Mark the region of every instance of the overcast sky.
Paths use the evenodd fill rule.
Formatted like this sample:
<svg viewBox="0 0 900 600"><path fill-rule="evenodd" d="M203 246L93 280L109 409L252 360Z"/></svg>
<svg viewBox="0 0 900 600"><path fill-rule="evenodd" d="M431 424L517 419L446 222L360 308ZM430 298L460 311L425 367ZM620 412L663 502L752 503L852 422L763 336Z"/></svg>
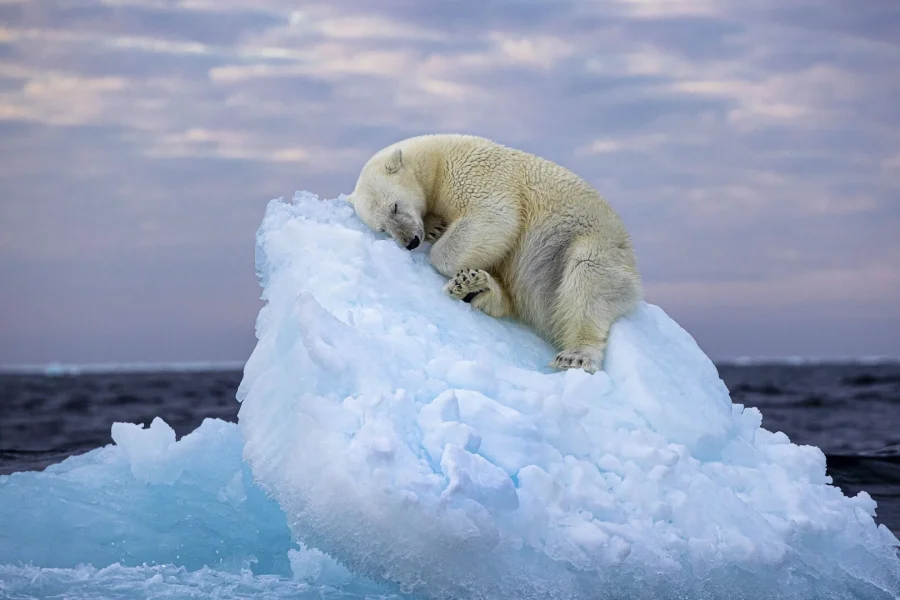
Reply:
<svg viewBox="0 0 900 600"><path fill-rule="evenodd" d="M900 4L895 0L552 0L329 0L302 2L266 0L0 0L0 363L243 360L252 352L260 292L254 271L254 236L267 200L305 189L327 198L350 192L362 164L373 151L403 137L430 132L476 133L542 155L571 168L595 185L622 215L633 234L650 301L658 304L690 331L711 357L900 355Z"/></svg>

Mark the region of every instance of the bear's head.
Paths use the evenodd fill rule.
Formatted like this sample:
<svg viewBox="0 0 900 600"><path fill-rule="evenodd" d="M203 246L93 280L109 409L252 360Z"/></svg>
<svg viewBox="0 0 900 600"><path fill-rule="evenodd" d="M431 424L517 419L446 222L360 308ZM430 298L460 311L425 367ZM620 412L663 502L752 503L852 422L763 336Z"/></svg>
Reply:
<svg viewBox="0 0 900 600"><path fill-rule="evenodd" d="M348 198L359 218L371 229L381 232L387 232L400 245L410 250L415 249L424 239L424 229L423 220L426 210L426 201L424 191L416 176L415 169L405 163L401 148L388 148L372 157L363 168L353 192Z"/></svg>

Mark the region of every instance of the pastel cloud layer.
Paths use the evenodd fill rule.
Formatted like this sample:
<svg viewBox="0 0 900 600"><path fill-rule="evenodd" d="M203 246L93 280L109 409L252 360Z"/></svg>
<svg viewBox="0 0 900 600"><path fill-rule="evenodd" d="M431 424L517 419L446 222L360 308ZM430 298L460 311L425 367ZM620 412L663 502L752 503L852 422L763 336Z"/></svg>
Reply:
<svg viewBox="0 0 900 600"><path fill-rule="evenodd" d="M688 328L712 357L747 355L900 355L900 110L900 8L889 2L691 0L432 2L346 0L294 3L271 0L0 0L0 309L0 363L242 359L250 352L259 293L253 270L253 236L266 201L303 188L327 197L350 191L361 164L375 149L405 136L434 131L474 132L546 156L584 175L615 205L633 232L650 299Z"/></svg>

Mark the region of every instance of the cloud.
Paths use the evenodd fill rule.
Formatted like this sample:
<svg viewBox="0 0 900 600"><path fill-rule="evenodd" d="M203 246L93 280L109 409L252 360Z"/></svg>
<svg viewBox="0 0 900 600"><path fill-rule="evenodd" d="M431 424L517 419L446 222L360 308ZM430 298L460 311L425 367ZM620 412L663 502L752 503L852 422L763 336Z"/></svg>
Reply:
<svg viewBox="0 0 900 600"><path fill-rule="evenodd" d="M572 56L575 51L573 45L558 37L551 36L520 37L494 32L490 37L503 57L514 63L545 70L551 69L562 59Z"/></svg>
<svg viewBox="0 0 900 600"><path fill-rule="evenodd" d="M666 144L668 139L666 135L662 134L645 134L627 137L613 138L602 138L591 141L588 145L576 150L577 154L585 155L602 154L622 152L640 153L654 150Z"/></svg>
<svg viewBox="0 0 900 600"><path fill-rule="evenodd" d="M424 41L446 41L449 36L445 33L435 29L418 27L397 20L375 15L356 15L327 17L319 20L310 19L305 12L296 10L291 12L289 21L292 28L297 28L303 34L316 33L326 38L337 39L396 42L401 41L419 42ZM303 27L308 23L309 27Z"/></svg>
<svg viewBox="0 0 900 600"><path fill-rule="evenodd" d="M0 348L0 362L49 359L57 347L112 360L126 338L164 352L149 330L168 322L197 360L221 345L213 322L193 323L212 302L221 307L219 326L232 332L253 321L252 237L266 199L306 188L329 197L351 189L363 161L376 149L405 136L437 131L475 132L558 161L584 176L614 204L633 233L649 291L701 332L705 343L726 355L744 354L743 348L773 354L800 335L810 336L810 353L864 352L875 324L900 319L896 307L879 299L898 292L895 265L899 263L900 117L892 100L900 95L897 9L884 2L850 8L836 1L645 0L421 3L353 0L314 1L298 6L278 0L102 0L22 2L0 1L0 263L18 309L1 311L36 325L19 331L18 348ZM72 294L72 311L92 311L101 330L103 314L116 314L115 343L91 351L87 330L53 321L56 332L38 331L53 309L47 294ZM804 306L830 325L839 314L860 315L831 339L812 335L812 321L797 316ZM141 290L117 308L100 298L118 284ZM767 317L772 321L768 342L756 333ZM166 297L178 297L182 310L163 308ZM36 285L23 265L34 270L46 285Z"/></svg>
<svg viewBox="0 0 900 600"><path fill-rule="evenodd" d="M613 3L622 13L635 18L648 18L698 16L712 16L720 14L721 3L711 0L619 0Z"/></svg>

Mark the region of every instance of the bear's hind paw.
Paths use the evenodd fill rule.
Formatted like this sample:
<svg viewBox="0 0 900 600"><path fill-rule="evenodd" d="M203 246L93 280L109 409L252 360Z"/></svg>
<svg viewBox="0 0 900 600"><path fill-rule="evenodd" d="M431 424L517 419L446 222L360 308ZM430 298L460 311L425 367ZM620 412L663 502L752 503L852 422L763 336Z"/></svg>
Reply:
<svg viewBox="0 0 900 600"><path fill-rule="evenodd" d="M564 370L581 368L589 373L594 373L602 369L602 352L591 349L578 349L574 350L566 350L559 352L549 366L559 369Z"/></svg>

